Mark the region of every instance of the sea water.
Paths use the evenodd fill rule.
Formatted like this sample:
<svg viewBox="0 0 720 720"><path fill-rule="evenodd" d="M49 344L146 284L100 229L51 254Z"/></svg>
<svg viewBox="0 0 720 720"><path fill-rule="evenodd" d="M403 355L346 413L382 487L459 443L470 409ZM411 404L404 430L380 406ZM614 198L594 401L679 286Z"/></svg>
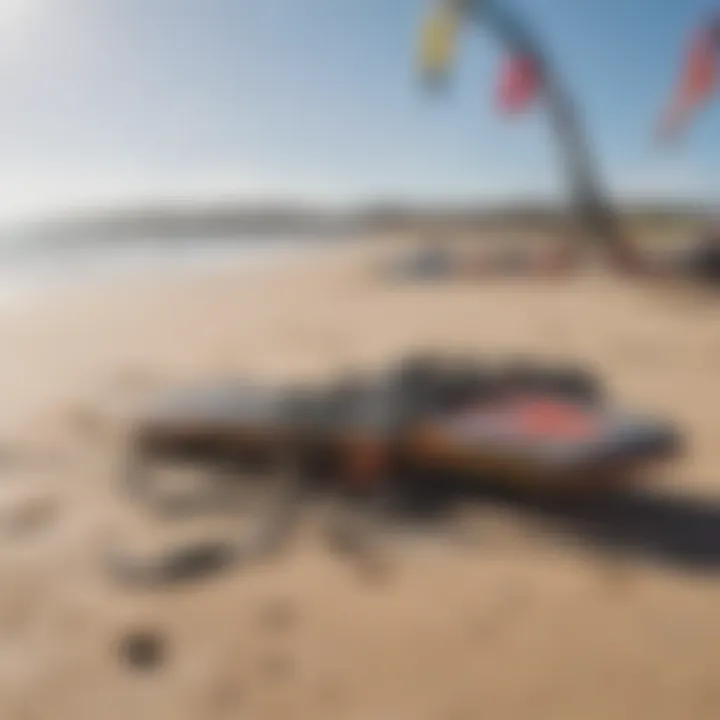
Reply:
<svg viewBox="0 0 720 720"><path fill-rule="evenodd" d="M321 252L344 242L343 238L314 238L286 236L242 236L178 239L135 238L127 240L48 243L6 243L0 247L0 306L7 307L41 298L54 291L98 284L118 283L125 279L146 276L163 276L183 274L197 275L223 270L250 270L267 265L299 261L314 253Z"/></svg>

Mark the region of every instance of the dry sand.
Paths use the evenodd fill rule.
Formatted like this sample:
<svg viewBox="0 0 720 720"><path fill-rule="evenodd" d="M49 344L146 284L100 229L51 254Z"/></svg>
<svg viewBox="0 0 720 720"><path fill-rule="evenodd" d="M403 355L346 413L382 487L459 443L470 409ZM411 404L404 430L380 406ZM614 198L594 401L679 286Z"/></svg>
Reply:
<svg viewBox="0 0 720 720"><path fill-rule="evenodd" d="M601 367L614 393L628 404L670 415L684 425L692 440L689 457L659 482L666 491L699 495L710 508L720 490L720 305L662 293L615 279L588 276L555 283L523 280L394 287L372 275L377 250L345 249L303 266L258 272L251 276L228 270L209 277L130 283L120 288L75 292L41 306L6 313L1 320L0 431L0 717L4 720L60 720L274 718L402 720L654 718L720 718L720 587L712 575L654 561L612 559L599 551L543 539L531 522L488 506L481 511L476 544L395 553L392 573L381 580L360 574L309 537L276 563L174 591L133 593L115 589L98 570L99 552L111 532L132 516L112 490L123 432L116 414L155 391L184 381L247 374L261 377L320 376L329 369L369 366L419 347L499 352L516 351L589 360ZM154 671L132 670L118 656L123 634L147 627L160 631L167 642L165 661Z"/></svg>

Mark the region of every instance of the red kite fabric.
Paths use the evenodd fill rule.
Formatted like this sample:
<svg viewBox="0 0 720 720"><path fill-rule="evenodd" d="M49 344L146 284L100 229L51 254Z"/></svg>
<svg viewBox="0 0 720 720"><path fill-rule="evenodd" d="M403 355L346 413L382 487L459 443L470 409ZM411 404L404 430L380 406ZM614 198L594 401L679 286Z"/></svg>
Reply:
<svg viewBox="0 0 720 720"><path fill-rule="evenodd" d="M693 113L710 99L718 83L718 52L720 48L720 22L716 21L700 29L690 43L682 74L674 96L661 121L659 133L662 140L677 136L691 120Z"/></svg>
<svg viewBox="0 0 720 720"><path fill-rule="evenodd" d="M497 92L497 103L500 111L509 114L515 114L526 111L539 94L541 83L541 79L538 67L534 59L524 55L515 55L506 60L501 74Z"/></svg>

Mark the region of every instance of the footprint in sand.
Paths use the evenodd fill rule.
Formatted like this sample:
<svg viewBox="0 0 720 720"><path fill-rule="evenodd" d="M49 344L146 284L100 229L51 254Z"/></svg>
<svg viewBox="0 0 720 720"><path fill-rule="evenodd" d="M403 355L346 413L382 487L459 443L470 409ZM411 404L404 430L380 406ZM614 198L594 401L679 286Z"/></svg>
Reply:
<svg viewBox="0 0 720 720"><path fill-rule="evenodd" d="M258 621L263 630L270 632L277 635L285 635L299 625L299 613L295 605L290 599L284 598L279 598L266 602L260 609L258 615Z"/></svg>
<svg viewBox="0 0 720 720"><path fill-rule="evenodd" d="M128 633L120 640L118 654L122 662L129 668L135 671L146 672L156 670L165 662L167 654L166 644L162 635L150 630L140 630Z"/></svg>
<svg viewBox="0 0 720 720"><path fill-rule="evenodd" d="M202 717L220 720L222 718L237 718L243 703L243 692L237 678L226 672L213 681L204 698Z"/></svg>
<svg viewBox="0 0 720 720"><path fill-rule="evenodd" d="M99 409L91 406L82 405L78 405L68 409L64 414L62 421L63 426L75 436L84 440L94 440L105 435L110 427L110 420Z"/></svg>
<svg viewBox="0 0 720 720"><path fill-rule="evenodd" d="M263 677L274 683L282 682L291 678L295 669L295 663L293 658L287 654L280 652L268 652L259 658L258 663L258 668Z"/></svg>
<svg viewBox="0 0 720 720"><path fill-rule="evenodd" d="M57 497L50 495L40 495L13 500L0 504L0 536L9 539L24 539L35 536L42 531L47 531L53 526L59 515L60 507L60 502Z"/></svg>
<svg viewBox="0 0 720 720"><path fill-rule="evenodd" d="M468 627L468 638L473 642L485 646L490 643L496 641L515 624L516 620L524 613L529 606L531 601L528 589L521 585L512 585L498 591L497 596L484 612L471 621Z"/></svg>
<svg viewBox="0 0 720 720"><path fill-rule="evenodd" d="M349 703L349 695L348 690L344 683L338 679L327 679L319 684L315 695L315 699L320 708L327 711L335 712L339 712L346 708Z"/></svg>
<svg viewBox="0 0 720 720"><path fill-rule="evenodd" d="M14 471L41 468L51 468L63 463L66 459L61 453L52 448L27 445L0 445L0 479L12 477Z"/></svg>

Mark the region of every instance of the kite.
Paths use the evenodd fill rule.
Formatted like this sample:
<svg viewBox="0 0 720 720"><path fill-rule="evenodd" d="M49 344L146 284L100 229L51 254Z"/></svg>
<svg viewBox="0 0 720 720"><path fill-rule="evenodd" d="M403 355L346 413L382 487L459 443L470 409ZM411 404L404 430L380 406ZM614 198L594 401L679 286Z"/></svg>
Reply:
<svg viewBox="0 0 720 720"><path fill-rule="evenodd" d="M539 97L543 98L565 173L574 211L584 222L591 234L611 251L614 257L624 264L639 267L640 261L625 235L603 187L572 97L567 92L539 42L521 15L513 11L507 0L433 0L432 9L423 26L419 44L420 74L426 88L435 89L449 75L456 54L460 29L472 23L480 24L499 41L507 53L496 89L496 106L502 113L515 115L527 111Z"/></svg>
<svg viewBox="0 0 720 720"><path fill-rule="evenodd" d="M426 20L422 32L420 46L420 64L422 76L429 85L435 86L438 82L446 77L454 59L458 39L460 24L462 19L460 9L457 3L444 2L436 7Z"/></svg>
<svg viewBox="0 0 720 720"><path fill-rule="evenodd" d="M462 24L469 19L492 14L497 17L496 6L488 0L441 0L434 4L423 25L419 46L420 74L427 86L434 89L448 77L455 58ZM516 28L509 28L516 45L511 48L511 54L505 61L498 85L497 106L503 113L516 114L527 109L542 89L542 77L538 60L528 49L523 47L522 38L517 38Z"/></svg>
<svg viewBox="0 0 720 720"><path fill-rule="evenodd" d="M677 137L687 126L696 112L709 102L718 84L719 76L718 55L720 48L720 16L716 16L697 30L691 39L680 78L670 103L662 117L658 133L661 140L667 140Z"/></svg>
<svg viewBox="0 0 720 720"><path fill-rule="evenodd" d="M520 54L516 54L507 58L501 74L497 92L497 103L501 113L514 114L525 111L537 97L541 89L541 77L537 64L532 56Z"/></svg>

